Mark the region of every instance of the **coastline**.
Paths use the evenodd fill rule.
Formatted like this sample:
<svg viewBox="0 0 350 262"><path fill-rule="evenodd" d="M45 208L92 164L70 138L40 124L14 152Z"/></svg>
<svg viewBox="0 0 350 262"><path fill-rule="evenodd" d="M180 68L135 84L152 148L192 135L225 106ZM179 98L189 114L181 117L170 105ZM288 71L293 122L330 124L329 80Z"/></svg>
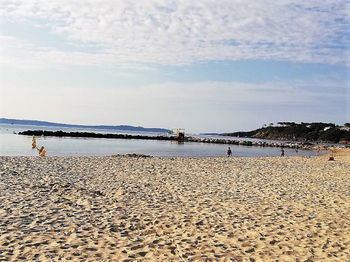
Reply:
<svg viewBox="0 0 350 262"><path fill-rule="evenodd" d="M315 157L170 158L113 156L109 157L0 157L0 260L11 261L25 260L54 261L61 259L70 259L74 261L206 261L268 261L278 259L282 261L346 261L350 256L350 197L348 193L350 177L350 149L334 149L335 161L328 161L329 154Z"/></svg>
<svg viewBox="0 0 350 262"><path fill-rule="evenodd" d="M19 135L30 136L56 137L91 138L123 139L151 140L169 141L173 141L181 143L189 142L200 143L214 144L237 145L247 146L266 147L271 147L288 148L295 149L312 150L320 148L323 150L330 148L324 144L319 145L314 143L298 141L270 141L262 139L257 141L253 140L237 140L218 138L208 138L188 136L181 137L165 135L155 135L151 136L147 135L118 134L109 134L90 132L70 132L58 131L36 130L27 130L18 133Z"/></svg>

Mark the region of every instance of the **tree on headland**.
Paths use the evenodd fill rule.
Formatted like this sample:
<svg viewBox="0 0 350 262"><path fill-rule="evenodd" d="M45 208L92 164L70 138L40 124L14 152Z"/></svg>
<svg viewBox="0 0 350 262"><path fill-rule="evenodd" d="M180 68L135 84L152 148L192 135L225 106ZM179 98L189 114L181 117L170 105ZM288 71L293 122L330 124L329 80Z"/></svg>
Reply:
<svg viewBox="0 0 350 262"><path fill-rule="evenodd" d="M261 128L247 132L238 132L225 134L223 135L227 135L245 137L262 138L269 139L292 140L304 141L313 142L331 142L336 143L343 142L347 143L350 142L350 131L340 127L332 123L313 122L309 123L303 122L299 123L291 122L278 122L276 127L271 122L269 125L265 125ZM347 123L347 126L350 126L350 123Z"/></svg>

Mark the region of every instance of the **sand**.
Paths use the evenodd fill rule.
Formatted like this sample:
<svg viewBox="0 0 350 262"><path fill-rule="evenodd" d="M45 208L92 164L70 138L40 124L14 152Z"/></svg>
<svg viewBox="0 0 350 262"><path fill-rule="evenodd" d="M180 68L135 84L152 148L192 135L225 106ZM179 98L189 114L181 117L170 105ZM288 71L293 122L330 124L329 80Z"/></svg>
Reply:
<svg viewBox="0 0 350 262"><path fill-rule="evenodd" d="M310 157L208 158L151 158L118 156L110 157L0 157L0 261L217 261L350 261L350 150L335 151L335 161L328 161L328 156Z"/></svg>

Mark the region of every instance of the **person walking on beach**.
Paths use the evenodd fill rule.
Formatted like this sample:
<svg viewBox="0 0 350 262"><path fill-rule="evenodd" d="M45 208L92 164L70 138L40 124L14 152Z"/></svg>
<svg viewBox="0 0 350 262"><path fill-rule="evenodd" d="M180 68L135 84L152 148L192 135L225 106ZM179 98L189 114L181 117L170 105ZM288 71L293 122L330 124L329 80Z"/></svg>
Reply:
<svg viewBox="0 0 350 262"><path fill-rule="evenodd" d="M230 147L228 147L227 154L228 158L229 157L232 155L232 151Z"/></svg>
<svg viewBox="0 0 350 262"><path fill-rule="evenodd" d="M283 157L285 155L284 150L282 147L281 152L281 156Z"/></svg>

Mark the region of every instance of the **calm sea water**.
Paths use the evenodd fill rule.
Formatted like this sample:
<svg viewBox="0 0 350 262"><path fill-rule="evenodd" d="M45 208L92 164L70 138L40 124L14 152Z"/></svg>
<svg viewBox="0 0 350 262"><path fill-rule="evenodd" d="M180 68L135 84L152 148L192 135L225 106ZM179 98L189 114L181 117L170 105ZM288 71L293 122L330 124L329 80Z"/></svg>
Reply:
<svg viewBox="0 0 350 262"><path fill-rule="evenodd" d="M222 157L226 156L227 145L199 143L185 143L181 144L171 141L160 141L125 139L82 138L54 137L37 137L37 146L45 146L47 152L47 156L107 156L117 154L123 154L134 153L165 157ZM56 128L39 126L19 125L8 125L0 124L0 155L5 156L37 156L37 150L31 150L31 136L17 135L18 132L26 130L62 130L67 132L80 131L106 133L124 133L121 131L107 130L103 130L63 128ZM280 148L264 147L255 147L230 145L233 152L233 156L241 157L262 156L280 156ZM308 150L300 150L296 153L294 149L285 149L285 156L315 156L316 152ZM156 133L142 132L127 132L132 134L156 135Z"/></svg>

